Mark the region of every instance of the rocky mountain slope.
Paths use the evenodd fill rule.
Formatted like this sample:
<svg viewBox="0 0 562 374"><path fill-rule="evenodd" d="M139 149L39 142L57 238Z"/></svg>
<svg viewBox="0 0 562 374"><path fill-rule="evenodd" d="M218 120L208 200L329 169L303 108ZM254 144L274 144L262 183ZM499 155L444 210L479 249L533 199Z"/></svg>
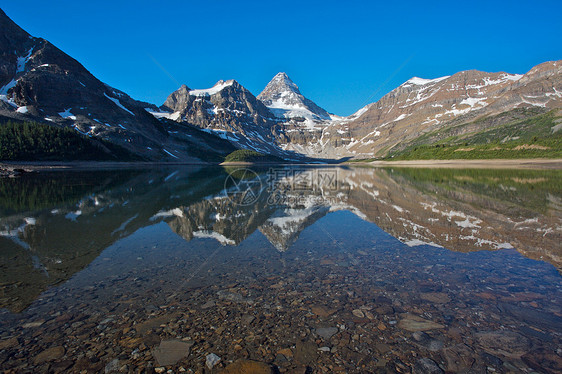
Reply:
<svg viewBox="0 0 562 374"><path fill-rule="evenodd" d="M504 73L489 73L473 70L460 72L456 74L435 79L412 78L374 103L367 105L351 117L335 119L329 122L315 142L288 144L286 149L294 149L307 154L328 157L346 156L359 157L383 156L426 133L448 127L471 123L478 119L503 113L519 108L539 108L545 111L562 106L562 61L552 61L536 66L524 75L519 75ZM476 132L506 123L501 121L490 123L482 122L481 127L473 126L465 131Z"/></svg>
<svg viewBox="0 0 562 374"><path fill-rule="evenodd" d="M156 117L165 118L178 122L196 126L229 141L239 147L288 158L303 158L278 148L277 144L283 137L278 124L269 109L248 90L234 80L224 81L220 80L210 89L191 89L184 84L169 96L159 110L150 112Z"/></svg>
<svg viewBox="0 0 562 374"><path fill-rule="evenodd" d="M147 160L197 160L195 156L205 152L224 152L222 148L234 149L223 141L219 146L207 144L206 137L199 137L198 131L186 130L191 140L184 136L177 136L177 124L160 122L146 111L145 107L156 108L152 105L134 100L124 93L101 82L77 61L60 50L45 39L33 37L17 25L0 9L0 117L18 120L31 120L63 127L72 127L79 133L89 137L105 139L124 147Z"/></svg>
<svg viewBox="0 0 562 374"><path fill-rule="evenodd" d="M504 73L489 73L473 70L460 72L454 75L433 79L412 78L374 103L370 104L348 117L340 117L329 113L302 95L297 85L284 73L278 73L257 97L269 111L269 115L262 109L260 114L271 130L267 139L274 147L312 157L331 159L343 157L362 158L379 157L403 149L417 140L436 141L440 136L431 139L419 138L428 133L451 135L451 131L443 131L454 126L454 135L477 134L504 125L515 119L522 120L562 106L562 61L553 61L536 66L524 75ZM184 119L207 128L215 126L213 116L217 110L212 105L204 110L193 103L198 98L194 93L211 91L216 94L216 89L191 91L191 100L183 100L185 107L191 107L190 112L201 113ZM236 119L237 126L232 133L241 132L246 127L252 129L253 124ZM250 147L257 139L249 137L243 147ZM226 126L220 126L214 131L222 131ZM509 115L502 115L513 111L520 110ZM184 96L190 91L184 89ZM243 113L252 113L245 109ZM522 109L533 109L528 112Z"/></svg>
<svg viewBox="0 0 562 374"><path fill-rule="evenodd" d="M280 147L286 150L291 150L303 154L314 155L316 152L311 152L307 149L300 148L299 145L305 145L317 143L322 136L324 129L339 117L330 114L325 110L317 105L312 101L302 95L297 85L290 79L286 73L280 72L271 80L257 98L263 102L273 114L279 124L283 137L278 140ZM318 154L324 155L323 151Z"/></svg>
<svg viewBox="0 0 562 374"><path fill-rule="evenodd" d="M373 105L358 119L348 124L354 140L349 148L352 152L380 154L424 133L444 127L453 121L457 124L519 108L530 107L555 108L562 106L562 62L548 62L535 67L523 76L504 73L486 73L478 71L463 71L452 76L429 80L411 79Z"/></svg>

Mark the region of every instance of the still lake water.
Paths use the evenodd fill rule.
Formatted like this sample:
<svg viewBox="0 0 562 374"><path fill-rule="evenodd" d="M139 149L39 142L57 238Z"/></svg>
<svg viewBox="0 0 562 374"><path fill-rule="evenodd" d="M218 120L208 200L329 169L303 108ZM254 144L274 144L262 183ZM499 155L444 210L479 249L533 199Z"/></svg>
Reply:
<svg viewBox="0 0 562 374"><path fill-rule="evenodd" d="M293 168L239 169L183 167L136 170L69 172L48 172L0 180L0 368L7 372L163 372L161 368L175 372L216 372L241 357L265 363L281 372L558 372L562 371L562 172L554 170L484 170L336 168Z"/></svg>

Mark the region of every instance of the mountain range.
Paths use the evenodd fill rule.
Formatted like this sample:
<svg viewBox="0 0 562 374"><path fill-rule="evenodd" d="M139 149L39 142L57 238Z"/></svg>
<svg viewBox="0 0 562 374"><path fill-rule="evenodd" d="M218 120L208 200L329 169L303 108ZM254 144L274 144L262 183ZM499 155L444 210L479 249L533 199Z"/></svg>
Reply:
<svg viewBox="0 0 562 374"><path fill-rule="evenodd" d="M286 73L278 73L257 97L235 80L221 80L209 89L191 89L185 84L169 95L161 106L135 100L123 92L100 81L78 62L44 39L31 36L0 10L0 120L31 121L71 129L93 141L105 140L124 148L143 160L191 162L219 160L237 148L248 149L296 161L383 157L419 144L430 144L453 138L457 141L550 112L554 113L545 131L559 136L559 109L562 105L562 61L551 61L535 66L527 74L492 73L470 70L434 79L412 78L373 103L369 104L350 116L342 117L329 113L304 96ZM510 126L509 132L515 135L496 140L505 142L521 138Z"/></svg>

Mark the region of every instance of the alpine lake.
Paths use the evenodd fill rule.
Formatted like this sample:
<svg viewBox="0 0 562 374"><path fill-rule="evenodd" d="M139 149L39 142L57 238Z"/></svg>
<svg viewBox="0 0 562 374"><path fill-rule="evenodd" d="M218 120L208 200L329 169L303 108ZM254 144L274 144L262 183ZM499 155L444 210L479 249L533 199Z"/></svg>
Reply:
<svg viewBox="0 0 562 374"><path fill-rule="evenodd" d="M562 373L562 170L421 169L354 167L235 167L161 166L150 169L43 171L0 180L0 371L11 373L182 373L445 373Z"/></svg>

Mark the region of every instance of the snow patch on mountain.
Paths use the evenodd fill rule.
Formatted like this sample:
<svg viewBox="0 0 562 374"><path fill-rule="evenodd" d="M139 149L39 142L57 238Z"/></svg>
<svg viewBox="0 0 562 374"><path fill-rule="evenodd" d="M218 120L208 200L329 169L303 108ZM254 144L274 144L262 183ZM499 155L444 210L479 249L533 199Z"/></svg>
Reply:
<svg viewBox="0 0 562 374"><path fill-rule="evenodd" d="M16 85L18 80L14 79L2 87L0 89L0 95L7 95L9 89L10 89Z"/></svg>
<svg viewBox="0 0 562 374"><path fill-rule="evenodd" d="M418 85L422 85L434 84L446 79L450 77L451 76L443 76L445 77L441 77L433 79L425 79L417 77L414 77L402 84L402 86Z"/></svg>
<svg viewBox="0 0 562 374"><path fill-rule="evenodd" d="M221 91L225 88L233 85L234 81L235 80L226 80L228 81L219 80L212 88L206 89L197 89L189 91L189 94L195 96L210 96L215 94Z"/></svg>
<svg viewBox="0 0 562 374"><path fill-rule="evenodd" d="M469 105L471 108L482 107L486 106L488 104L484 101L488 99L486 97L478 98L473 97L469 97L465 99L463 99L460 103L460 105Z"/></svg>
<svg viewBox="0 0 562 374"><path fill-rule="evenodd" d="M134 116L135 116L135 114L122 105L118 99L109 96L105 93L104 92L104 96L110 100L117 106L130 114Z"/></svg>
<svg viewBox="0 0 562 374"><path fill-rule="evenodd" d="M26 56L18 57L17 60L17 66L16 73L24 72L26 63L28 62L33 51L33 47L32 49L31 47Z"/></svg>
<svg viewBox="0 0 562 374"><path fill-rule="evenodd" d="M73 108L70 108L66 109L62 112L58 112L59 116L65 119L67 119L76 120L76 116L71 113L70 110Z"/></svg>

